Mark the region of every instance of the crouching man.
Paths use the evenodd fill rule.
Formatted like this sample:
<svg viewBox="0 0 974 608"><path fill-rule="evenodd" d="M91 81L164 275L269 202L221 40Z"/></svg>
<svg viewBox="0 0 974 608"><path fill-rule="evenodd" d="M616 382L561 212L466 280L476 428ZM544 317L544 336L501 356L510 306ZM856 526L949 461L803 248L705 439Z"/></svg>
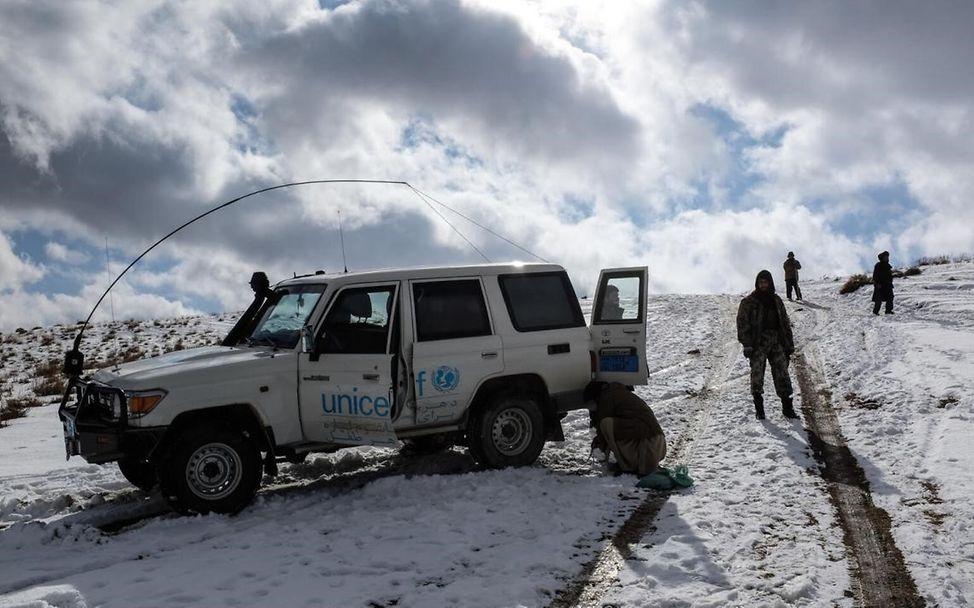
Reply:
<svg viewBox="0 0 974 608"><path fill-rule="evenodd" d="M625 385L593 381L587 385L584 394L585 402L595 402L595 410L590 412L593 426L596 432L592 446L603 451L611 450L621 471L644 476L656 470L666 454L667 449L665 435L651 408Z"/></svg>

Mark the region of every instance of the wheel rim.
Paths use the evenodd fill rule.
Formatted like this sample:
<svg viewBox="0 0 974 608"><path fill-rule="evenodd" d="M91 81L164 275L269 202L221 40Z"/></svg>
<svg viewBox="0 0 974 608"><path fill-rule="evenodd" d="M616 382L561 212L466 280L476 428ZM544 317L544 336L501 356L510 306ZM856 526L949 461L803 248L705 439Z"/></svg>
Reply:
<svg viewBox="0 0 974 608"><path fill-rule="evenodd" d="M525 411L517 408L509 408L499 413L492 424L491 434L494 447L501 454L505 456L515 456L524 450L530 442L532 433L532 421Z"/></svg>
<svg viewBox="0 0 974 608"><path fill-rule="evenodd" d="M210 443L200 447L191 455L186 468L186 480L191 491L201 498L208 500L217 500L225 497L234 491L240 483L242 466L239 454L224 443Z"/></svg>

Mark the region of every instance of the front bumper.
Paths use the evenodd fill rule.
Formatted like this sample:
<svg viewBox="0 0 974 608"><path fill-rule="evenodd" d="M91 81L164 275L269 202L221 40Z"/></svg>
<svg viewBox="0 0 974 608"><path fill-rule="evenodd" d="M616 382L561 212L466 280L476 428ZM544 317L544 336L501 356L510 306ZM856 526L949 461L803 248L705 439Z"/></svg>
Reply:
<svg viewBox="0 0 974 608"><path fill-rule="evenodd" d="M63 425L66 459L77 454L88 462L97 464L114 461L126 457L145 458L152 452L164 433L164 428L130 428L126 395L119 389L95 382L87 382L78 378L71 378L57 413Z"/></svg>

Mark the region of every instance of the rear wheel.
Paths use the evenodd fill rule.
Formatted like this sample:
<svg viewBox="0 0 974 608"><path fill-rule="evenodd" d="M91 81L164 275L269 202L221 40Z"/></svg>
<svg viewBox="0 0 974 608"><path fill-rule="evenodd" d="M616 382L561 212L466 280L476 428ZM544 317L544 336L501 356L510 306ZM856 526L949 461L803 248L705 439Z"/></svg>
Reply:
<svg viewBox="0 0 974 608"><path fill-rule="evenodd" d="M529 397L521 396L502 395L495 398L472 418L468 434L468 442L471 455L482 465L499 468L510 466L523 466L533 463L541 452L544 442L543 416L537 403Z"/></svg>
<svg viewBox="0 0 974 608"><path fill-rule="evenodd" d="M173 509L182 513L236 513L250 503L259 486L261 478L260 455L257 447L251 439L234 428L192 428L178 437L170 457L164 467L161 482L164 497Z"/></svg>
<svg viewBox="0 0 974 608"><path fill-rule="evenodd" d="M147 461L142 459L131 457L121 458L117 463L120 471L127 481L138 488L147 492L153 489L158 483L158 474L154 465Z"/></svg>

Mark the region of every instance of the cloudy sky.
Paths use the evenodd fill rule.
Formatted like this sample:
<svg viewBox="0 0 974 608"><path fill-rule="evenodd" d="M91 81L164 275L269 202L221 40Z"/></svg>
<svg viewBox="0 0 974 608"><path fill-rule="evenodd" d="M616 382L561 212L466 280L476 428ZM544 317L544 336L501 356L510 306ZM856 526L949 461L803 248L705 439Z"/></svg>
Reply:
<svg viewBox="0 0 974 608"><path fill-rule="evenodd" d="M224 0L220 2L7 0L0 4L0 331L83 319L112 276L155 240L199 213L257 188L299 180L356 179L402 180L545 259L566 265L581 293L589 291L600 267L650 265L654 292L743 292L761 267L779 271L787 250L796 252L806 277L837 276L870 269L878 251L889 249L895 264L907 264L922 255L974 253L974 125L970 101L974 98L974 3L965 1L625 2ZM535 259L402 185L310 185L253 197L195 224L153 251L113 292L96 319L161 316L242 309L251 297L246 281L256 268L277 279L318 269L341 270L340 213L349 270L402 265L476 263L487 257L492 261Z"/></svg>

